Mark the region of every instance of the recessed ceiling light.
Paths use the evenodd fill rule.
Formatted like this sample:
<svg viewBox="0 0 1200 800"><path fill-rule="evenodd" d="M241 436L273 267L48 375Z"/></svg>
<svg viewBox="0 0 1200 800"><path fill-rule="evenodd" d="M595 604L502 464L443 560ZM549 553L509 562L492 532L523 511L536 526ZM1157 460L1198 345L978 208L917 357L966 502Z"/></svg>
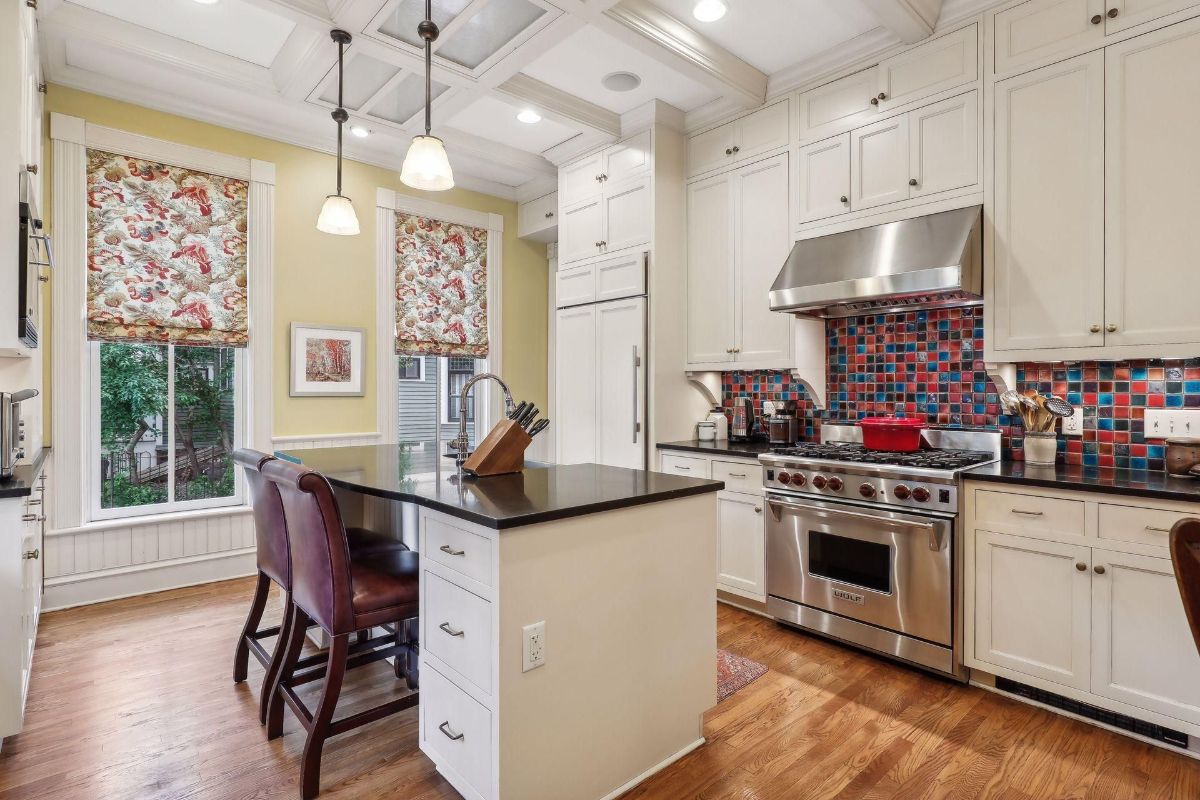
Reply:
<svg viewBox="0 0 1200 800"><path fill-rule="evenodd" d="M528 124L535 124L541 121L542 117L535 111L531 109L522 109L517 116L518 121Z"/></svg>
<svg viewBox="0 0 1200 800"><path fill-rule="evenodd" d="M703 22L712 22L720 19L726 14L727 6L723 0L699 0L693 10L693 14L696 19Z"/></svg>
<svg viewBox="0 0 1200 800"><path fill-rule="evenodd" d="M637 75L631 72L619 71L604 76L601 82L605 88L615 92L626 92L631 91L639 87L641 83L641 78Z"/></svg>
<svg viewBox="0 0 1200 800"><path fill-rule="evenodd" d="M360 138L365 138L370 135L371 131L365 127L358 125L351 125L350 130L353 135Z"/></svg>
<svg viewBox="0 0 1200 800"><path fill-rule="evenodd" d="M219 2L219 0L194 0L196 3L204 5L213 5Z"/></svg>

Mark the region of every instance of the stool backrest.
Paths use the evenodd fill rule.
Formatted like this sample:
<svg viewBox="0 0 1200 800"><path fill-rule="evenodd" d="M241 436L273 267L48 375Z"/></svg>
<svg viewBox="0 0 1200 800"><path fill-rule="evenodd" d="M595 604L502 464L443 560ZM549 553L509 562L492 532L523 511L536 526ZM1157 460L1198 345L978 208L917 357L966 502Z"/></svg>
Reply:
<svg viewBox="0 0 1200 800"><path fill-rule="evenodd" d="M304 466L277 459L263 465L262 474L278 488L283 507L289 544L292 601L327 632L335 636L354 631L349 548L337 501L330 485L323 475Z"/></svg>
<svg viewBox="0 0 1200 800"><path fill-rule="evenodd" d="M244 468L250 495L255 526L257 568L285 589L289 589L291 584L286 524L281 500L278 490L274 484L264 479L261 472L263 465L274 460L274 456L251 449L239 449L232 454L233 461Z"/></svg>
<svg viewBox="0 0 1200 800"><path fill-rule="evenodd" d="M1177 581L1190 628L1198 651L1200 651L1200 519L1188 518L1181 520L1174 525L1170 534L1170 550Z"/></svg>

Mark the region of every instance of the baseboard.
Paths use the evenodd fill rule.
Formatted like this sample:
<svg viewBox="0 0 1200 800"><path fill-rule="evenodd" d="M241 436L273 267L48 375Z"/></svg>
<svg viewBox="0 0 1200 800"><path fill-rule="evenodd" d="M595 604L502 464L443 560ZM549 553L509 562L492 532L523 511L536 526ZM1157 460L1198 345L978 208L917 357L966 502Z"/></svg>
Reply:
<svg viewBox="0 0 1200 800"><path fill-rule="evenodd" d="M255 548L242 549L128 567L74 574L47 579L44 584L43 613L84 605L253 575L256 571Z"/></svg>
<svg viewBox="0 0 1200 800"><path fill-rule="evenodd" d="M706 739L703 736L637 776L600 799L601 800L613 800L632 789L655 774L661 771L706 743Z"/></svg>
<svg viewBox="0 0 1200 800"><path fill-rule="evenodd" d="M717 602L730 606L761 616L768 618L773 618L768 614L765 602L760 602L729 593L722 590L717 590Z"/></svg>

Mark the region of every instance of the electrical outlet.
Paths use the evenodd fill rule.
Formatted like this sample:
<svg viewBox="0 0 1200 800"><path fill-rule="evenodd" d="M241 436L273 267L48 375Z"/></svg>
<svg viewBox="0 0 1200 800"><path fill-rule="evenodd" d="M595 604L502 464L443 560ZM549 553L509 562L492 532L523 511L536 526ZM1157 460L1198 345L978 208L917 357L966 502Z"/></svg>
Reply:
<svg viewBox="0 0 1200 800"><path fill-rule="evenodd" d="M763 401L763 415L768 417L774 415L776 407L774 401Z"/></svg>
<svg viewBox="0 0 1200 800"><path fill-rule="evenodd" d="M1146 439L1161 439L1174 436L1183 437L1193 437L1200 436L1200 410L1160 409L1153 409L1147 408L1144 413L1144 435Z"/></svg>
<svg viewBox="0 0 1200 800"><path fill-rule="evenodd" d="M1083 409L1076 406L1072 415L1061 419L1061 431L1064 436L1082 436L1083 432Z"/></svg>
<svg viewBox="0 0 1200 800"><path fill-rule="evenodd" d="M523 627L523 656L522 671L527 672L545 664L545 622L542 621Z"/></svg>

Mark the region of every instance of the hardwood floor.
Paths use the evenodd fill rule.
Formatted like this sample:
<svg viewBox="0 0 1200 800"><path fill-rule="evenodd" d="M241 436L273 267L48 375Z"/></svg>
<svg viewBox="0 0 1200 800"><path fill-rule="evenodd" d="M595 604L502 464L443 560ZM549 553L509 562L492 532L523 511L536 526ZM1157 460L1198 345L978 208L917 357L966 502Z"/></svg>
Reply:
<svg viewBox="0 0 1200 800"><path fill-rule="evenodd" d="M625 800L838 798L871 800L933 798L1105 798L1200 798L1200 762L977 689L954 684L786 628L724 605L718 612L720 646L768 665L771 671L707 713L708 744L627 794ZM304 732L290 716L282 739L269 743L257 722L256 699L262 670L252 658L249 681L236 687L231 681L232 652L254 586L243 579L44 615L41 626L24 732L5 741L0 757L0 798L87 798L295 798ZM322 798L458 798L416 747L416 709L331 740L325 749ZM384 663L351 672L338 716L405 690ZM268 618L278 618L278 598L273 596Z"/></svg>

